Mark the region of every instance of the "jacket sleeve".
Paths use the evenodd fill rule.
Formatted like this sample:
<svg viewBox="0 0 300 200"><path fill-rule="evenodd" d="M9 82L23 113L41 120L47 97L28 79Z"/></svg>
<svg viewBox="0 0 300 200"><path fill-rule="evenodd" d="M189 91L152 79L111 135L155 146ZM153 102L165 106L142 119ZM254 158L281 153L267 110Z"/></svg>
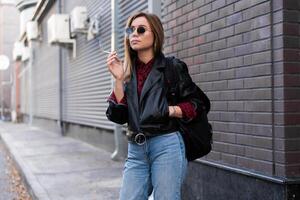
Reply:
<svg viewBox="0 0 300 200"><path fill-rule="evenodd" d="M176 63L174 66L178 74L178 79L180 79L176 82L178 83L177 88L177 95L178 103L183 102L191 102L195 108L197 113L197 116L201 115L202 112L206 110L206 108L204 102L201 98L198 87L192 80L189 74L187 66L185 63L177 59L174 63ZM192 121L191 120L191 119L189 120L182 120L186 122Z"/></svg>
<svg viewBox="0 0 300 200"><path fill-rule="evenodd" d="M113 92L108 99L107 101L109 104L109 105L106 111L106 115L109 120L118 124L124 124L128 122L128 108L126 103L122 103L122 101L118 103L115 100L115 98L113 98ZM125 96L124 98L126 98Z"/></svg>

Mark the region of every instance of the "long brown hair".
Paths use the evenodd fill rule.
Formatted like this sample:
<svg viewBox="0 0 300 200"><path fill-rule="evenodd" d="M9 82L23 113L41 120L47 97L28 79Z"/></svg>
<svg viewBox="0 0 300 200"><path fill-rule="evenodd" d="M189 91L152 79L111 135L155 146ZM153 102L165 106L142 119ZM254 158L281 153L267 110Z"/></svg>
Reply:
<svg viewBox="0 0 300 200"><path fill-rule="evenodd" d="M126 27L130 27L133 21L134 20L139 17L145 17L150 25L150 28L154 35L154 39L153 46L154 56L155 56L161 53L164 41L164 32L162 24L159 18L155 14L151 14L142 12L139 12L135 14L128 18L127 22ZM130 46L129 38L126 34L124 38L125 56L124 60L125 76L125 80L127 81L129 80L131 76L132 70L133 59L137 57L137 52L133 50Z"/></svg>

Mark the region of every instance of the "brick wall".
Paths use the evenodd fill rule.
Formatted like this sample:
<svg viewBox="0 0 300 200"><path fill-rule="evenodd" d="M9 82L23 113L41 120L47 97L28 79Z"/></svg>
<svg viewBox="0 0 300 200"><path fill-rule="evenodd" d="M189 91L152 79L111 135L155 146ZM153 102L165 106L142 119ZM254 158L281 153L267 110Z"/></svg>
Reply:
<svg viewBox="0 0 300 200"><path fill-rule="evenodd" d="M212 104L212 109L208 117L213 122L214 138L213 150L205 159L270 175L284 176L289 174L289 170L296 172L293 160L299 155L299 126L295 127L300 121L299 108L295 108L296 104L299 107L299 25L291 15L297 15L300 11L284 10L282 3L276 0L272 8L270 0L199 0L195 1L185 0L165 0L163 10L163 18L166 35L165 54L177 56L188 64L190 73L193 79L210 97ZM293 23L282 23L289 21L280 15L289 15ZM273 15L275 25L272 32L272 9L277 11ZM297 0L288 0L286 4L295 9L292 4ZM272 35L276 36L272 44L271 40ZM284 47L284 45L290 45L289 49ZM298 59L298 63L294 62Z"/></svg>
<svg viewBox="0 0 300 200"><path fill-rule="evenodd" d="M289 177L300 176L300 103L300 24L300 1L292 0L283 0L274 4L274 61L275 83L275 87L279 89L275 96L275 121L276 127L275 131L276 143L276 170L281 175L285 175Z"/></svg>

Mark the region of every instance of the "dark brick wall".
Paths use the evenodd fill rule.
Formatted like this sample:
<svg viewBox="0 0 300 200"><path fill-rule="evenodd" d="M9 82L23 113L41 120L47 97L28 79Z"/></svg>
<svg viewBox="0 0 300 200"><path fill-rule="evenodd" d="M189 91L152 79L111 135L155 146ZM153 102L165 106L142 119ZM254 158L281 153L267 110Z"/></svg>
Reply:
<svg viewBox="0 0 300 200"><path fill-rule="evenodd" d="M163 19L166 35L165 54L177 56L189 65L189 71L193 79L207 94L211 98L212 108L208 118L213 122L214 138L213 150L205 159L224 164L247 169L268 175L284 176L292 176L299 175L299 159L300 141L300 121L299 36L299 0L279 0L273 1L265 0L165 0L163 10Z"/></svg>
<svg viewBox="0 0 300 200"><path fill-rule="evenodd" d="M278 88L282 88L282 90L275 98L277 97L276 101L275 112L281 113L275 118L275 122L277 126L276 133L277 150L281 150L284 152L276 153L276 169L278 173L286 175L288 177L300 176L300 1L292 0L282 0L282 3L274 4L275 17L274 20L274 55L275 85Z"/></svg>

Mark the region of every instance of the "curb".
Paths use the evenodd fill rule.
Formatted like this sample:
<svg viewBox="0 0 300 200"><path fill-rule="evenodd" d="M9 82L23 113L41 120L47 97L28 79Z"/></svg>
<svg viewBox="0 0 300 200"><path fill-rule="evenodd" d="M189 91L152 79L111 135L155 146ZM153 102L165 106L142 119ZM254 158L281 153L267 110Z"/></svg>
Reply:
<svg viewBox="0 0 300 200"><path fill-rule="evenodd" d="M11 140L9 134L4 131L3 128L0 134L0 137L2 140L6 149L7 149L9 154L16 165L16 167L20 173L21 178L33 200L50 200L49 196L45 189L43 188L34 175L28 168L21 157L17 151L12 148L9 144Z"/></svg>

